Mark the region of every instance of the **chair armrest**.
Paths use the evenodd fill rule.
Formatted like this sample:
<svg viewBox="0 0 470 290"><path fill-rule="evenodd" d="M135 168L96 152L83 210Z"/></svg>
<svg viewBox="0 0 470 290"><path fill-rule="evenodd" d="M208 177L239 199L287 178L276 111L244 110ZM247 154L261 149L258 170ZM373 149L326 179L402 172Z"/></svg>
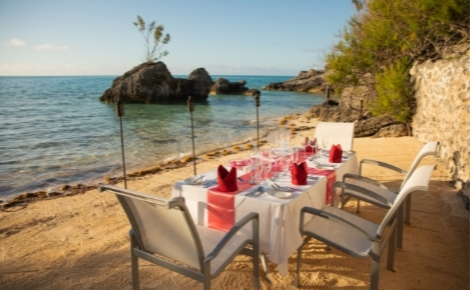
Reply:
<svg viewBox="0 0 470 290"><path fill-rule="evenodd" d="M211 253L207 256L205 260L209 261L215 258L224 247L239 230L243 228L249 221L253 221L254 225L253 228L256 229L256 233L254 229L252 235L259 235L258 231L259 215L258 213L251 212L244 217L236 223L235 224L227 233L223 238L217 245ZM255 236L252 240L258 240Z"/></svg>
<svg viewBox="0 0 470 290"><path fill-rule="evenodd" d="M387 163L379 161L368 159L362 159L360 162L360 168L362 168L362 164L368 164L375 165L389 169L402 174L405 175L407 174L407 171Z"/></svg>
<svg viewBox="0 0 470 290"><path fill-rule="evenodd" d="M349 173L347 173L343 175L343 182L347 182L346 181L347 178L352 179L360 180L360 181L371 184L376 186L390 191L396 193L398 193L399 190L396 189L388 186L380 182L370 178L363 176L355 174Z"/></svg>
<svg viewBox="0 0 470 290"><path fill-rule="evenodd" d="M393 204L388 200L381 195L378 194L372 191L362 187L353 184L337 181L332 186L337 187L354 191L359 192L370 197L379 201L391 207ZM352 193L348 192L348 195L356 196Z"/></svg>
<svg viewBox="0 0 470 290"><path fill-rule="evenodd" d="M372 236L364 230L356 225L346 220L331 213L318 209L310 207L303 207L301 210L301 224L300 226L302 230L303 226L303 217L305 213L307 213L318 216L339 224L347 228L354 230L358 232L371 241L376 242L380 241L381 240L376 237Z"/></svg>

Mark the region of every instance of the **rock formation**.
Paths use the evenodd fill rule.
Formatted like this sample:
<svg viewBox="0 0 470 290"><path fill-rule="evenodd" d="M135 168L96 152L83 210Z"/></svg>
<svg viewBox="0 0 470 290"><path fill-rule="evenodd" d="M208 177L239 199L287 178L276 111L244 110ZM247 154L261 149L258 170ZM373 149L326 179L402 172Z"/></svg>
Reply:
<svg viewBox="0 0 470 290"><path fill-rule="evenodd" d="M133 103L167 103L182 102L187 100L190 95L194 101L202 101L206 100L213 82L211 78L205 69L201 68L195 70L189 75L188 79L173 78L173 77L163 62L147 62L139 65L114 80L111 88L105 91L100 100L106 102L116 102L120 97L124 102Z"/></svg>
<svg viewBox="0 0 470 290"><path fill-rule="evenodd" d="M210 92L210 94L219 94L240 95L244 95L248 93L249 89L245 87L246 83L246 81L242 80L235 82L231 82L228 80L224 78L218 78L212 86Z"/></svg>
<svg viewBox="0 0 470 290"><path fill-rule="evenodd" d="M320 93L324 93L326 89L326 85L325 80L323 75L325 71L318 71L311 69L308 71L301 71L298 76L292 79L288 80L284 82L271 83L267 86L262 89L264 90L292 91L305 92Z"/></svg>
<svg viewBox="0 0 470 290"><path fill-rule="evenodd" d="M319 118L320 121L339 122L356 122L355 127L355 137L398 137L411 135L408 128L405 124L396 121L388 115L373 117L372 114L363 108L355 108L334 100L330 99L319 105L313 106L310 110L311 116L315 118Z"/></svg>

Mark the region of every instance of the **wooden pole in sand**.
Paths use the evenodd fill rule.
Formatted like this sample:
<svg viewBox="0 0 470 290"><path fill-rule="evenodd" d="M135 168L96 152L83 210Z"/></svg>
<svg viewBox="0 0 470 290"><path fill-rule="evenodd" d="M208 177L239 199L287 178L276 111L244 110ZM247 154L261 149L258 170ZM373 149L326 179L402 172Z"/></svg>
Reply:
<svg viewBox="0 0 470 290"><path fill-rule="evenodd" d="M254 99L255 99L256 112L257 128L257 149L258 151L260 146L259 131L259 115L260 97L260 93L261 92L257 91Z"/></svg>
<svg viewBox="0 0 470 290"><path fill-rule="evenodd" d="M330 97L330 86L328 85L326 89L326 93L327 109L327 122L329 122L329 111L330 101L329 103Z"/></svg>
<svg viewBox="0 0 470 290"><path fill-rule="evenodd" d="M193 118L194 104L192 100L191 96L189 96L187 101L188 105L188 109L190 113L191 126L191 130L192 138L191 136L192 142L193 161L193 167L194 175L197 175L196 166L195 146L195 140L194 131Z"/></svg>
<svg viewBox="0 0 470 290"><path fill-rule="evenodd" d="M119 118L120 128L121 147L122 157L123 175L124 183L124 188L127 189L126 169L125 159L124 146L123 129L122 122L122 118L124 115L124 102L123 102L120 97L116 103L116 106L117 114Z"/></svg>

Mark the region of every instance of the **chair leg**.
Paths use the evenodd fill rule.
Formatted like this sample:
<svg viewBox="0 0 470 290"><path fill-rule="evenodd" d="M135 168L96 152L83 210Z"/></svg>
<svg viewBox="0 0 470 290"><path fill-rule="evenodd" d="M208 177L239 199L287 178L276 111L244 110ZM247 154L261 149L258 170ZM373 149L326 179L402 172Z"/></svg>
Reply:
<svg viewBox="0 0 470 290"><path fill-rule="evenodd" d="M390 237L388 245L388 250L387 265L387 269L391 271L395 272L394 267L394 260L395 246L396 246L395 242L397 237L396 236L396 231L394 228L393 232Z"/></svg>
<svg viewBox="0 0 470 290"><path fill-rule="evenodd" d="M295 287L298 288L300 287L299 279L300 273L301 260L302 250L303 244L301 245L297 251L297 265L296 274Z"/></svg>
<svg viewBox="0 0 470 290"><path fill-rule="evenodd" d="M131 270L133 290L139 290L139 280L138 261L138 257L134 255L133 250L134 252L134 248L136 245L133 235L131 233L130 237L131 251Z"/></svg>
<svg viewBox="0 0 470 290"><path fill-rule="evenodd" d="M405 202L406 208L405 206L406 211L405 214L405 218L404 220L406 224L410 225L411 211L411 194L409 194L406 199Z"/></svg>
<svg viewBox="0 0 470 290"><path fill-rule="evenodd" d="M203 285L204 283L203 288L205 290L210 290L211 288L211 280L210 267L210 263L205 261L203 266L204 268Z"/></svg>
<svg viewBox="0 0 470 290"><path fill-rule="evenodd" d="M259 271L260 255L256 254L256 251L253 255L253 288L257 290L258 290L260 286L259 275Z"/></svg>
<svg viewBox="0 0 470 290"><path fill-rule="evenodd" d="M138 258L134 255L131 252L131 256L132 280L133 290L138 290L140 289L139 285L139 281L138 262Z"/></svg>
<svg viewBox="0 0 470 290"><path fill-rule="evenodd" d="M361 200L357 199L357 206L356 213L359 214L360 212L360 201Z"/></svg>
<svg viewBox="0 0 470 290"><path fill-rule="evenodd" d="M371 258L372 258L371 267L371 282L370 289L373 290L378 290L379 282L380 259L380 246L378 242L374 242Z"/></svg>
<svg viewBox="0 0 470 290"><path fill-rule="evenodd" d="M404 214L403 205L398 208L397 217L397 231L396 235L397 243L397 248L402 249L403 247L403 240Z"/></svg>

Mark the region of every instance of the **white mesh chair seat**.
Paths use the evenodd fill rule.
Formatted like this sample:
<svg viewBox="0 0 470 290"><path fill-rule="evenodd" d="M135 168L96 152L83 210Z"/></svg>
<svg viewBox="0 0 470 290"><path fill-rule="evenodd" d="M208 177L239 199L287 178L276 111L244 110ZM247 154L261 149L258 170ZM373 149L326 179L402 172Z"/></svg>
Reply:
<svg viewBox="0 0 470 290"><path fill-rule="evenodd" d="M330 241L335 241L335 248L341 248L341 250L359 258L366 258L370 256L373 243L363 235L352 229L324 218L314 218L303 226L303 231L321 241L325 240ZM378 225L342 210L334 207L329 206L322 209L323 211L333 214L344 219L361 228L373 237L377 232L379 225Z"/></svg>
<svg viewBox="0 0 470 290"><path fill-rule="evenodd" d="M402 204L411 193L415 191L428 191L428 187L431 176L435 166L431 165L426 165L418 168L413 173L407 180L380 224L375 224L362 218L337 208L333 207L325 207L323 210L307 207L302 208L300 219L300 234L306 237L303 244L298 250L297 267L296 286L299 287L299 280L302 250L303 246L312 238L314 238L345 253L357 258L371 258L372 262L370 288L374 290L378 289L379 283L379 275L381 255L384 249L388 247L388 251L387 268L393 271L394 261L394 254L396 238L396 228L399 223L398 219L400 216L399 212L402 207ZM358 188L356 186L342 182L335 182L335 187L339 187L347 190L353 190ZM369 197L380 196L374 192L364 191ZM312 219L308 222L304 217L309 214Z"/></svg>
<svg viewBox="0 0 470 290"><path fill-rule="evenodd" d="M358 180L350 180L348 183L359 186L361 188L366 189L372 191L377 194L386 199L387 202L382 201L361 192L362 191L357 191L349 190L344 193L345 196L352 195L360 200L365 201L383 208L390 209L390 204L394 203L397 197L397 193L388 189L376 186L376 185Z"/></svg>
<svg viewBox="0 0 470 290"><path fill-rule="evenodd" d="M356 212L360 213L360 201L364 201L386 209L389 209L396 199L396 195L403 187L405 183L415 170L423 158L430 155L436 155L439 147L439 142L432 141L425 144L418 153L412 163L408 171L399 168L387 163L379 161L367 159L360 160L359 175L347 173L343 175L343 182L353 184L374 192L378 195L379 199L370 196L365 194L360 190L350 191L343 191L340 193L341 201L341 207L343 208L347 201L352 197L357 199L357 207ZM362 176L362 168L365 164L377 166L385 168L403 174L404 177L401 185L399 189L392 188L378 181ZM403 239L403 223L410 224L411 214L411 195L408 195L403 211L398 228L398 247L402 249ZM335 204L334 199L331 204Z"/></svg>
<svg viewBox="0 0 470 290"><path fill-rule="evenodd" d="M224 263L233 255L236 254L241 245L246 245L250 239L239 235L237 235L232 238L230 242L226 244L224 248L220 251L216 258L213 259L211 263L211 275L216 275L219 271L223 270ZM199 225L196 225L196 229L199 234L205 255L207 255L213 251L226 234L225 232L220 231L203 226Z"/></svg>
<svg viewBox="0 0 470 290"><path fill-rule="evenodd" d="M139 289L138 257L204 283L204 289L210 289L211 279L216 278L238 254L244 254L252 257L253 263L253 282L255 290L259 288L259 218L257 213L251 213L241 219L227 232L217 230L195 225L184 202L184 198L178 197L171 199L167 199L149 195L109 185L99 187L101 191L110 191L115 193L125 212L132 227L130 232L131 248L131 259L133 290ZM252 226L252 236L249 237L238 235L239 229Z"/></svg>

